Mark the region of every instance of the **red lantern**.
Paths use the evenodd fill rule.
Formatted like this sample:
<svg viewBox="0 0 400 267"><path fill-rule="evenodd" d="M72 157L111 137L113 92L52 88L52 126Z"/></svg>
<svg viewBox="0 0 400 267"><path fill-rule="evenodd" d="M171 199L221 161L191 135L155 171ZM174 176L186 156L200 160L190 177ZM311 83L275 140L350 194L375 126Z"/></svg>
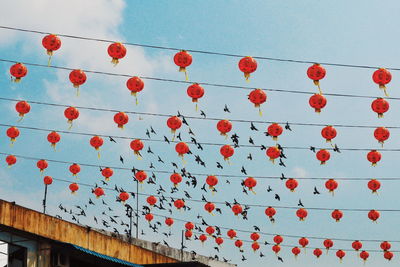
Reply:
<svg viewBox="0 0 400 267"><path fill-rule="evenodd" d="M218 178L215 176L214 176L210 175L212 176L207 176L206 181L207 185L208 183L209 189L213 190L214 188L218 183Z"/></svg>
<svg viewBox="0 0 400 267"><path fill-rule="evenodd" d="M152 196L148 196L146 200L147 202L150 206L154 206L157 202L157 198L156 197L151 195Z"/></svg>
<svg viewBox="0 0 400 267"><path fill-rule="evenodd" d="M144 171L137 171L135 174L135 178L139 183L143 183L147 178L147 173Z"/></svg>
<svg viewBox="0 0 400 267"><path fill-rule="evenodd" d="M182 72L186 73L185 74L186 81L188 81L188 77L186 69L186 67L190 66L192 62L192 57L187 51L183 50L182 50L174 55L174 63L179 67L179 71Z"/></svg>
<svg viewBox="0 0 400 267"><path fill-rule="evenodd" d="M13 155L8 155L6 158L6 162L8 165L8 167L10 167L16 163L17 162L17 158Z"/></svg>
<svg viewBox="0 0 400 267"><path fill-rule="evenodd" d="M362 251L360 254L360 258L362 258L364 262L368 259L369 255L370 254L366 251Z"/></svg>
<svg viewBox="0 0 400 267"><path fill-rule="evenodd" d="M215 231L215 228L211 226L208 226L205 231L207 232L207 234L211 236Z"/></svg>
<svg viewBox="0 0 400 267"><path fill-rule="evenodd" d="M292 253L293 253L296 258L300 253L301 252L299 248L297 247L293 247L292 249Z"/></svg>
<svg viewBox="0 0 400 267"><path fill-rule="evenodd" d="M51 185L53 181L53 178L50 176L45 176L43 180L45 185L48 186L46 185Z"/></svg>
<svg viewBox="0 0 400 267"><path fill-rule="evenodd" d="M218 246L221 246L219 245L223 244L224 241L222 237L218 237L214 239L216 240L215 241Z"/></svg>
<svg viewBox="0 0 400 267"><path fill-rule="evenodd" d="M232 206L232 212L233 212L235 216L237 216L242 213L243 210L241 206L242 205L236 204Z"/></svg>
<svg viewBox="0 0 400 267"><path fill-rule="evenodd" d="M102 146L104 141L103 140L102 138L98 136L95 136L90 139L90 145L95 148L96 151L98 151L98 158L100 158L100 154L99 150L101 146Z"/></svg>
<svg viewBox="0 0 400 267"><path fill-rule="evenodd" d="M381 153L375 150L371 150L367 155L367 160L371 162L372 166L376 166L377 162L379 162L381 159Z"/></svg>
<svg viewBox="0 0 400 267"><path fill-rule="evenodd" d="M352 248L357 251L361 249L362 247L362 243L359 241L357 240L352 243Z"/></svg>
<svg viewBox="0 0 400 267"><path fill-rule="evenodd" d="M321 80L325 77L326 73L326 71L324 67L323 67L319 64L314 64L308 68L307 73L308 77L312 80L314 81L314 83L318 88L320 94L322 94L319 83L320 79Z"/></svg>
<svg viewBox="0 0 400 267"><path fill-rule="evenodd" d="M203 97L204 95L204 88L197 83L194 83L187 88L187 92L188 96L192 98L192 102L197 103L199 98Z"/></svg>
<svg viewBox="0 0 400 267"><path fill-rule="evenodd" d="M145 216L145 218L149 223L150 225L150 223L154 218L153 214L149 213L148 212Z"/></svg>
<svg viewBox="0 0 400 267"><path fill-rule="evenodd" d="M375 83L378 84L380 89L384 90L385 95L388 96L386 91L386 87L385 85L389 83L391 81L392 77L391 73L386 69L382 68L381 68L374 72L372 78Z"/></svg>
<svg viewBox="0 0 400 267"><path fill-rule="evenodd" d="M174 221L173 219L168 217L168 218L165 219L165 224L169 227L171 227L173 225Z"/></svg>
<svg viewBox="0 0 400 267"><path fill-rule="evenodd" d="M339 222L340 220L343 216L343 212L337 209L335 209L331 214L332 218L336 220L336 222Z"/></svg>
<svg viewBox="0 0 400 267"><path fill-rule="evenodd" d="M185 224L185 228L188 230L193 230L194 228L194 224L192 222L188 222Z"/></svg>
<svg viewBox="0 0 400 267"><path fill-rule="evenodd" d="M381 249L384 251L389 251L391 247L391 244L387 241L383 241L380 245Z"/></svg>
<svg viewBox="0 0 400 267"><path fill-rule="evenodd" d="M232 157L234 154L234 148L229 145L225 145L220 148L220 153L224 158L225 161L229 161L230 157Z"/></svg>
<svg viewBox="0 0 400 267"><path fill-rule="evenodd" d="M61 42L60 38L56 35L52 34L48 34L50 35L46 35L42 40L42 44L43 46L47 51L47 55L52 56L54 51L58 50L61 46ZM49 60L50 62L50 59Z"/></svg>
<svg viewBox="0 0 400 267"><path fill-rule="evenodd" d="M24 101L20 101L16 104L15 108L21 118L20 121L24 116L25 114L29 113L31 108L28 102Z"/></svg>
<svg viewBox="0 0 400 267"><path fill-rule="evenodd" d="M118 113L114 115L114 122L119 126L117 127L123 129L125 124L127 124L129 120L129 118L127 114L123 112L118 112Z"/></svg>
<svg viewBox="0 0 400 267"><path fill-rule="evenodd" d="M69 186L69 188L71 192L71 194L75 194L77 190L78 192L79 188L79 185L76 183L71 183Z"/></svg>
<svg viewBox="0 0 400 267"><path fill-rule="evenodd" d="M55 149L56 148L56 144L60 141L61 137L57 132L53 131L54 132L49 133L47 137L48 142L50 142L52 147Z"/></svg>
<svg viewBox="0 0 400 267"><path fill-rule="evenodd" d="M178 199L174 201L174 206L179 210L184 207L185 207L185 203L184 200L180 199Z"/></svg>
<svg viewBox="0 0 400 267"><path fill-rule="evenodd" d="M137 93L143 90L144 88L144 82L139 77L135 76L130 78L129 78L126 83L127 88L131 91L131 95L135 97L136 101L136 105L138 104L137 95Z"/></svg>
<svg viewBox="0 0 400 267"><path fill-rule="evenodd" d="M337 134L337 133L336 129L332 126L325 126L321 131L321 133L322 137L326 139L326 142L331 142L331 140L335 138Z"/></svg>
<svg viewBox="0 0 400 267"><path fill-rule="evenodd" d="M257 184L257 180L252 177L249 177L245 179L244 184L249 190L255 194L255 191L253 189Z"/></svg>
<svg viewBox="0 0 400 267"><path fill-rule="evenodd" d="M336 255L340 260L340 261L345 257L346 253L342 250L338 250L336 253Z"/></svg>
<svg viewBox="0 0 400 267"><path fill-rule="evenodd" d="M319 150L316 154L316 158L320 161L322 162L319 164L323 165L330 159L330 155L329 151L325 149L323 149Z"/></svg>
<svg viewBox="0 0 400 267"><path fill-rule="evenodd" d="M333 196L334 192L334 189L335 191L338 187L338 183L337 181L333 179L330 179L325 182L325 186Z"/></svg>
<svg viewBox="0 0 400 267"><path fill-rule="evenodd" d="M389 251L385 251L384 254L384 258L388 260L389 261L393 258L394 254L393 253Z"/></svg>
<svg viewBox="0 0 400 267"><path fill-rule="evenodd" d="M307 238L303 237L301 238L300 238L298 242L299 242L300 245L304 248L309 244L309 240Z"/></svg>
<svg viewBox="0 0 400 267"><path fill-rule="evenodd" d="M188 230L186 230L185 233L185 237L186 239L190 239L192 236L193 235L192 231Z"/></svg>
<svg viewBox="0 0 400 267"><path fill-rule="evenodd" d="M110 44L108 48L108 53L111 58L112 56L112 61L111 61L114 65L114 66L118 64L120 59L124 57L125 57L127 51L125 46L121 43L112 43L114 44Z"/></svg>
<svg viewBox="0 0 400 267"><path fill-rule="evenodd" d="M296 213L296 214L300 221L304 221L308 214L307 210L303 208L301 208L297 210Z"/></svg>
<svg viewBox="0 0 400 267"><path fill-rule="evenodd" d="M271 162L272 161L273 164L274 162L274 160L280 157L281 153L280 149L278 147L272 146L274 147L270 147L266 150L266 154L269 158Z"/></svg>
<svg viewBox="0 0 400 267"><path fill-rule="evenodd" d="M318 259L322 254L322 250L318 248L316 248L317 249L314 249L313 253Z"/></svg>
<svg viewBox="0 0 400 267"><path fill-rule="evenodd" d="M272 136L273 140L276 141L278 140L278 136L282 135L283 129L279 124L275 123L273 123L268 127L267 131L270 136Z"/></svg>
<svg viewBox="0 0 400 267"><path fill-rule="evenodd" d="M70 165L69 170L72 174L74 176L78 176L76 175L80 172L81 168L79 164L73 163L74 164Z"/></svg>
<svg viewBox="0 0 400 267"><path fill-rule="evenodd" d="M257 233L255 232L251 234L250 237L255 243L258 239L259 241L260 235Z"/></svg>
<svg viewBox="0 0 400 267"><path fill-rule="evenodd" d="M10 70L10 74L14 77L13 81L16 82L20 82L21 79L26 76L28 71L25 65L21 63L17 63L12 66L11 66Z"/></svg>
<svg viewBox="0 0 400 267"><path fill-rule="evenodd" d="M377 190L381 187L381 183L377 180L375 179L371 179L368 183L368 187L371 191L372 189L372 193L377 193Z"/></svg>
<svg viewBox="0 0 400 267"><path fill-rule="evenodd" d="M288 189L292 192L294 192L298 185L298 183L296 179L291 178L287 180L285 184Z"/></svg>
<svg viewBox="0 0 400 267"><path fill-rule="evenodd" d="M251 246L254 252L258 250L260 247L259 243L258 242L254 242L254 244L253 242Z"/></svg>
<svg viewBox="0 0 400 267"><path fill-rule="evenodd" d="M16 140L17 137L19 136L20 132L17 127L11 127L7 129L6 133L9 138L10 138L11 142L12 145Z"/></svg>
<svg viewBox="0 0 400 267"><path fill-rule="evenodd" d="M168 118L167 122L167 126L171 129L171 133L175 135L176 130L178 130L182 125L182 121L177 116L173 116L169 118Z"/></svg>
<svg viewBox="0 0 400 267"><path fill-rule="evenodd" d="M199 237L199 240L203 243L207 240L207 236L203 234L202 233Z"/></svg>
<svg viewBox="0 0 400 267"><path fill-rule="evenodd" d="M215 204L211 202L207 202L204 206L204 208L208 213L212 213L213 212L215 208Z"/></svg>
<svg viewBox="0 0 400 267"><path fill-rule="evenodd" d="M65 109L64 114L67 119L67 123L70 124L70 129L72 126L73 120L77 119L79 117L79 113L80 114L78 109L74 107L69 107Z"/></svg>
<svg viewBox="0 0 400 267"><path fill-rule="evenodd" d="M273 207L269 207L265 209L265 210L266 217L267 215L272 222L274 219L273 217L276 213L276 211Z"/></svg>
<svg viewBox="0 0 400 267"><path fill-rule="evenodd" d="M236 231L232 229L231 229L227 231L227 236L231 239L235 238L237 235Z"/></svg>
<svg viewBox="0 0 400 267"><path fill-rule="evenodd" d="M47 167L48 167L48 163L47 161L42 159L43 160L38 160L37 162L37 166L39 169L42 174Z"/></svg>
<svg viewBox="0 0 400 267"><path fill-rule="evenodd" d="M244 76L246 80L247 82L249 78L251 73L253 73L257 68L257 63L255 59L249 56L246 56L239 61L238 66L241 72L242 71L244 74Z"/></svg>
<svg viewBox="0 0 400 267"><path fill-rule="evenodd" d="M325 247L327 251L332 247L333 247L333 241L329 239L325 239L327 240L324 240L323 244Z"/></svg>
<svg viewBox="0 0 400 267"><path fill-rule="evenodd" d="M388 111L390 106L388 102L384 99L382 98L378 98L374 100L371 105L372 110L378 114L378 118L382 118L384 113Z"/></svg>
<svg viewBox="0 0 400 267"><path fill-rule="evenodd" d="M187 154L190 150L188 146L185 142L180 142L176 144L175 149L178 154L178 156L182 158L183 159L184 154Z"/></svg>
<svg viewBox="0 0 400 267"><path fill-rule="evenodd" d="M173 173L172 175L171 173L170 180L174 185L174 187L177 187L179 183L183 182L182 181L182 177L181 175L177 173Z"/></svg>
<svg viewBox="0 0 400 267"><path fill-rule="evenodd" d="M377 139L379 143L383 144L381 145L383 146L384 141L385 141L390 137L390 133L388 129L384 127L379 127L375 129L374 134L375 139Z"/></svg>
<svg viewBox="0 0 400 267"><path fill-rule="evenodd" d="M111 176L113 175L113 170L111 168L107 167L103 169L102 170L101 172L102 174L105 179L105 181L109 181Z"/></svg>
<svg viewBox="0 0 400 267"><path fill-rule="evenodd" d="M236 240L235 242L235 246L239 248L239 249L243 246L243 242L240 240Z"/></svg>
<svg viewBox="0 0 400 267"><path fill-rule="evenodd" d="M272 251L276 253L274 254L278 254L281 249L279 245L273 245L272 247Z"/></svg>
<svg viewBox="0 0 400 267"><path fill-rule="evenodd" d="M267 98L267 96L265 92L261 89L253 89L255 90L251 91L248 97L249 100L253 103L255 107L259 109L259 114L261 117L262 113L261 110L260 105L266 102Z"/></svg>
<svg viewBox="0 0 400 267"><path fill-rule="evenodd" d="M379 211L375 210L370 210L368 214L368 218L374 222L378 221L376 220L379 219L380 215Z"/></svg>
<svg viewBox="0 0 400 267"><path fill-rule="evenodd" d="M322 108L323 108L326 106L327 102L326 98L321 94L314 94L314 95L310 97L309 101L309 105L316 110L315 111L315 112L320 113Z"/></svg>
<svg viewBox="0 0 400 267"><path fill-rule="evenodd" d="M121 192L119 195L119 198L123 204L124 203L129 199L129 193L125 192Z"/></svg>
<svg viewBox="0 0 400 267"><path fill-rule="evenodd" d="M104 196L104 192L103 188L99 187L96 187L93 192L96 196L96 198L98 198L102 196Z"/></svg>
<svg viewBox="0 0 400 267"><path fill-rule="evenodd" d="M232 129L232 123L228 120L219 120L217 124L217 128L221 135L227 137L227 133L231 131Z"/></svg>
<svg viewBox="0 0 400 267"><path fill-rule="evenodd" d="M81 70L77 69L72 71L71 71L69 75L70 82L73 84L74 88L77 88L77 95L79 95L79 86L83 85L86 82L87 78L86 74Z"/></svg>
<svg viewBox="0 0 400 267"><path fill-rule="evenodd" d="M140 159L141 159L141 155L140 152L144 147L144 146L143 142L139 139L134 139L136 140L131 141L130 146L132 150L133 150L135 155Z"/></svg>
<svg viewBox="0 0 400 267"><path fill-rule="evenodd" d="M284 241L283 240L282 236L278 235L276 235L275 237L274 235L273 241L277 244L279 245L280 244Z"/></svg>

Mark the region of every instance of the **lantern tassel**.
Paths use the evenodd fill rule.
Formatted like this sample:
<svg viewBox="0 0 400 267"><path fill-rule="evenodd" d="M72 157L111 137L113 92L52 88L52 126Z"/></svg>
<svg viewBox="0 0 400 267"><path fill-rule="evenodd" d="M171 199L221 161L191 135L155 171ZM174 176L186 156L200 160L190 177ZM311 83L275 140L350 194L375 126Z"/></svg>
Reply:
<svg viewBox="0 0 400 267"><path fill-rule="evenodd" d="M246 82L249 82L250 73L244 73L244 76L246 80Z"/></svg>
<svg viewBox="0 0 400 267"><path fill-rule="evenodd" d="M262 112L260 106L258 107L259 111L259 116L262 116Z"/></svg>
<svg viewBox="0 0 400 267"><path fill-rule="evenodd" d="M134 153L136 156L138 160L142 160L142 157L139 151L134 151Z"/></svg>
<svg viewBox="0 0 400 267"><path fill-rule="evenodd" d="M322 91L320 87L319 80L314 80L314 83L317 87L320 95L322 95Z"/></svg>
<svg viewBox="0 0 400 267"><path fill-rule="evenodd" d="M119 62L118 58L112 58L112 59L111 63L113 64L114 68Z"/></svg>
<svg viewBox="0 0 400 267"><path fill-rule="evenodd" d="M379 85L379 88L383 90L386 97L388 97L389 96L387 92L386 87L385 85Z"/></svg>
<svg viewBox="0 0 400 267"><path fill-rule="evenodd" d="M100 152L99 150L97 154L98 158L99 160L101 156L100 153Z"/></svg>
<svg viewBox="0 0 400 267"><path fill-rule="evenodd" d="M53 147L54 151L56 151L56 145L57 144L53 143L52 142L51 147Z"/></svg>
<svg viewBox="0 0 400 267"><path fill-rule="evenodd" d="M50 67L52 56L53 55L49 55L47 66Z"/></svg>
<svg viewBox="0 0 400 267"><path fill-rule="evenodd" d="M18 115L21 117L17 120L17 122L21 122L23 120L24 116L23 114L21 115L22 114Z"/></svg>
<svg viewBox="0 0 400 267"><path fill-rule="evenodd" d="M68 120L67 122L69 125L68 130L72 130L71 129L73 125L73 124L72 120Z"/></svg>

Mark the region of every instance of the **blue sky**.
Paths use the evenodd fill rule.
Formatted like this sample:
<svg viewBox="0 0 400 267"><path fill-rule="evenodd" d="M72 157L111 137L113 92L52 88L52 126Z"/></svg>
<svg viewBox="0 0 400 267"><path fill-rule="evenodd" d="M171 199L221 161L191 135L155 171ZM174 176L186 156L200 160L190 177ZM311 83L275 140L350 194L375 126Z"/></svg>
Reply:
<svg viewBox="0 0 400 267"><path fill-rule="evenodd" d="M334 1L287 1L283 3L268 1L148 1L79 1L81 9L72 4L44 0L28 4L20 1L4 4L0 11L0 25L131 42L259 56L391 67L398 67L398 37L397 16L400 5L395 1L387 1L383 7L381 1ZM27 99L47 102L124 110L175 114L177 110L186 115L199 115L187 95L185 85L152 81L146 81L137 107L125 86L125 78L88 74L88 81L81 89L81 95L78 99L68 80L68 71L29 67L29 75L19 84L10 83L8 71L10 64L0 64L2 97ZM267 92L268 98L261 119L256 109L247 101L247 90L213 87L205 87L206 93L198 105L208 116L217 118L338 124L396 126L399 101L391 100L391 110L380 120L370 109L371 99L328 97L327 107L318 115L308 105L308 95ZM330 178L365 177L378 178L395 176L399 152L383 152L381 162L373 169L366 159L366 152L351 152L333 153L330 161L324 166L320 166L313 153L306 150L286 150L286 168L271 164L262 152L254 148L238 148L230 165L224 164L223 172L215 167L215 160L221 161L219 147L207 146L203 152L195 150L207 163L207 169L197 166L189 156L186 168L193 172L216 174L222 173L239 175L242 164L254 176L279 176L282 172L288 177L323 177ZM173 217L191 220L200 212L209 224L248 230L257 225L265 232L282 234L357 239L400 240L396 230L400 220L397 212L382 212L377 225L368 220L366 212L344 212L344 217L339 224L331 220L329 211L310 211L307 220L299 223L292 210L278 210L275 225L265 218L263 208L251 208L248 222L235 218L228 209L223 208L224 215L210 216L203 211L203 204L191 203L192 212L174 212ZM223 182L216 187L220 191L214 195L208 192L205 196L210 201L232 201L235 197L239 202L266 205L296 206L299 197L306 207L396 209L398 181L383 181L379 195L371 194L364 181L339 181L339 188L333 197L327 193L321 180L299 180L299 189L291 194L280 180L258 180L257 195L242 195L239 181L231 178L231 186ZM40 158L82 162L107 166L147 168L152 161L157 169L172 171L171 165L156 163L156 157L144 153L143 161L138 161L130 150L128 140L117 140L117 144L105 142L100 160L89 144L89 137L64 134L56 152L47 144L45 132L21 130L21 135L12 148L4 133L0 146L0 151ZM127 56L116 68L112 66L106 52L107 44L63 38L63 47L54 54L53 65L182 80L183 76L172 62L173 52L129 46ZM259 60L259 68L247 84L237 66L238 58L193 54L194 61L189 70L189 78L194 81L315 92L316 88L306 76L307 65ZM0 197L40 210L43 187L35 162L21 159L15 167L0 169L3 182ZM116 127L109 112L81 111L81 115L71 131L145 138L145 129L152 125L158 133L157 138L170 134L165 124L165 118L131 116L130 121L123 131ZM327 67L327 76L321 83L323 92L383 96L371 79L372 69ZM47 60L39 35L0 30L0 58L45 64ZM278 266L295 264L299 266L341 266L332 252L316 260L310 249L295 260L287 247L282 250L283 264L276 260L269 246L260 247L266 257L261 259L246 246L246 264L253 266ZM19 125L61 130L68 129L62 108L32 105L32 110ZM49 190L48 208L51 215L59 214L57 207L60 202L68 206L85 204L91 195L89 188L82 187L76 196L71 196L66 183L55 182ZM292 126L293 132L284 131L278 143L285 146L329 146L320 136L321 127ZM343 148L381 148L373 136L373 129L337 128L338 135L334 142ZM214 121L188 120L199 141L222 143L228 142L216 132ZM273 141L261 134L268 124L257 124L259 132L252 132L246 123L234 123L234 130L244 145L251 136L257 144L273 145ZM166 161L180 163L173 146L162 143L145 143L146 149L148 145ZM134 190L135 185L128 171L115 171L110 187L116 183L128 190ZM1 101L2 119L0 123L16 124L17 116L12 102ZM56 178L73 180L66 165L51 163L46 173ZM214 255L214 243L209 241L203 246L193 241L185 243L189 249L205 255ZM219 254L244 267L231 242L227 240ZM96 168L83 168L79 181L93 184L101 178ZM387 264L380 253L372 253L367 265L397 264L397 257ZM115 214L124 215L120 203L114 203L115 193L106 190L105 200L113 206ZM392 72L393 78L388 87L390 96L399 97L397 72ZM343 263L358 267L363 264L354 252L348 252ZM391 137L385 144L385 148L399 148L398 130L391 130ZM172 228L174 235L166 241L179 248L181 223ZM163 235L154 235L144 226L145 235L140 238L155 241L162 241ZM201 198L200 188L192 189L182 185L181 190L188 190L195 199ZM158 182L166 187L170 184L168 175L157 174ZM102 206L98 200L95 208L91 208L90 214L100 216ZM145 184L141 189L143 193L155 193L156 187ZM351 248L349 242L335 242L335 248ZM379 243L364 243L365 249L379 249ZM321 240L310 240L310 247L322 247ZM284 238L286 246L298 244L296 239ZM323 193L318 196L311 194L315 185ZM222 111L226 103L232 111L229 115ZM245 159L249 151L255 156L252 162ZM189 140L187 129L183 128L182 138ZM274 200L274 192L281 196L281 202ZM272 242L272 237L263 235L262 240ZM268 184L274 189L273 193L265 192ZM119 154L125 158L124 166L119 161ZM241 233L240 238L249 240L249 235ZM398 243L392 243L393 250L398 250ZM196 177L200 182L206 177Z"/></svg>

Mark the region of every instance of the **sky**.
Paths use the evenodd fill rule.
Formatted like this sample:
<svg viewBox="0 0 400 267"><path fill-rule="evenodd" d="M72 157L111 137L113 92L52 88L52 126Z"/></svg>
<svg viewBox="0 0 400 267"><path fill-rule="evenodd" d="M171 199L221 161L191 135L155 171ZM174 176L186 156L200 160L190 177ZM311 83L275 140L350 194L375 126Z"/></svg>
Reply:
<svg viewBox="0 0 400 267"><path fill-rule="evenodd" d="M56 33L143 44L255 56L398 68L398 14L400 6L396 1L387 1L383 9L381 1L289 1L190 1L77 1L59 2L41 0L30 3L19 0L0 4L0 25ZM371 194L364 181L341 180L333 197L324 187L325 180L300 179L312 177L337 178L381 178L398 177L397 170L399 152L382 151L382 159L375 168L366 159L366 151L343 151L339 154L331 152L331 159L322 167L310 150L285 149L285 167L270 163L264 152L256 148L237 147L230 165L222 160L218 146L204 146L204 152L190 146L206 162L207 168L196 165L193 155L187 155L185 168L193 173L239 175L243 165L251 176L281 176L298 178L299 188L291 193L280 179L259 179L255 194L243 195L240 179L231 177L229 185L222 176L216 194L200 191L206 175L195 175L200 184L195 188L180 185L175 196L183 196L184 189L195 199L201 199L203 194L208 201L237 201L248 204L296 207L300 198L305 207L395 210L400 180L384 180L378 194ZM125 86L126 78L88 73L88 81L81 87L79 98L68 79L68 70L28 66L28 75L19 83L10 82L9 63L0 63L0 97L124 111L176 114L178 110L186 116L201 116L186 94L186 84L145 80L145 88L138 96L138 106ZM212 118L307 123L385 126L396 126L399 100L390 100L390 110L380 119L370 108L371 99L327 96L328 104L319 115L308 106L309 95L267 91L268 100L262 107L262 118L247 99L248 89L205 86L205 96L199 100L199 108ZM307 220L300 222L295 215L295 209L277 209L276 222L272 224L263 213L265 208L251 207L247 220L236 218L226 206L218 205L224 214L207 215L201 203L187 201L191 211L173 211L172 217L195 222L199 213L209 224L251 231L256 224L264 233L278 233L285 237L283 245L296 246L298 240L284 235L350 239L400 240L397 229L400 219L397 212L383 211L377 223L370 222L365 212L344 211L344 218L338 224L330 216L330 211L309 210ZM23 129L12 148L5 132L8 127L1 127L4 133L0 145L0 152L31 157L127 168L148 169L151 162L158 171L173 172L171 161L183 167L171 143L145 142L145 151L149 147L164 160L165 164L158 162L156 156L144 152L142 161L137 159L129 147L129 140L116 139L117 144L105 140L100 159L89 143L90 136L63 134L55 152L45 139L48 132ZM173 63L174 51L128 46L127 56L114 68L106 51L109 43L62 38L62 48L54 53L52 65L132 75L170 79L184 81L184 76ZM193 63L188 69L190 81L312 92L317 89L306 75L308 64L258 60L258 68L247 83L236 65L239 58L193 53ZM188 249L203 255L224 257L241 266L320 266L341 266L334 253L338 248L351 249L351 242L335 241L333 250L316 259L309 248L295 259L288 248L283 246L280 255L285 262L279 262L269 246L261 246L263 258L251 251L250 243L245 243L245 263L222 229L225 242L218 253L212 248L216 245L210 239L202 246L199 241L184 241ZM79 118L69 131L117 136L144 138L146 130L151 126L158 132L151 138L162 139L164 135L171 137L165 117L131 115L124 130L118 129L113 121L114 112L81 110ZM41 211L44 186L35 161L20 158L15 166L1 168L0 198ZM324 93L384 96L371 78L373 69L326 66L327 75L320 83ZM0 59L46 64L48 58L41 44L42 35L0 29ZM32 104L30 113L20 122L14 108L15 102L0 100L2 113L1 124L68 131L68 126L61 107ZM101 215L105 208L100 199L96 200L88 187L82 186L76 195L71 195L66 182L54 181L49 190L47 202L49 215L72 219L58 209L59 203L74 210L74 205L86 205L90 197L97 205L87 207L88 219L81 218L81 223L98 227L91 217L107 218ZM279 138L279 145L291 147L330 147L320 135L321 126L291 126L292 131L285 130ZM337 127L338 135L334 141L340 148L358 148L381 149L370 128L351 128ZM51 162L45 174L60 179L90 184L102 184L98 168L83 167L77 181L69 172L68 165ZM263 134L269 123L256 123L257 131L251 131L248 123L234 122L232 132L240 135L240 144L248 144L249 136L259 145L273 146L275 141ZM214 120L187 120L198 142L232 143L217 133ZM145 234L138 237L155 242L166 240L171 246L179 248L182 223L177 222L171 230L173 235L167 238L161 232L169 230L163 225L159 234L152 233L141 216L139 225ZM134 191L136 186L129 171L116 169L108 187L113 188L114 183L128 191ZM169 174L157 173L157 185L142 184L139 191L143 194L155 194L159 184L170 191ZM126 219L123 204L115 202L116 192L107 190L103 199L114 210L109 213ZM388 263L379 252L371 252L367 265L396 265L398 260L397 255ZM393 78L387 89L391 97L399 97L397 72L392 70ZM363 266L362 260L350 250L342 262L348 265ZM391 129L391 136L383 148L400 148L397 129ZM366 250L379 250L379 242L363 242ZM322 240L310 238L310 247L322 247ZM184 126L181 131L183 140L189 141L188 127ZM249 233L237 232L240 239L250 240ZM272 235L262 235L261 242L272 242ZM166 211L151 210L159 215L170 216ZM224 169L216 169L216 161L222 162ZM392 242L392 250L398 250L398 242ZM320 190L320 195L312 194L315 186ZM137 200L130 198L127 203L134 206ZM139 197L139 205L145 205L144 197ZM232 113L223 112L226 103ZM246 160L248 153L253 155L253 161ZM124 159L124 165L118 160L121 155ZM273 197L279 193L280 202ZM163 223L164 217L155 217ZM268 185L274 190L267 193Z"/></svg>

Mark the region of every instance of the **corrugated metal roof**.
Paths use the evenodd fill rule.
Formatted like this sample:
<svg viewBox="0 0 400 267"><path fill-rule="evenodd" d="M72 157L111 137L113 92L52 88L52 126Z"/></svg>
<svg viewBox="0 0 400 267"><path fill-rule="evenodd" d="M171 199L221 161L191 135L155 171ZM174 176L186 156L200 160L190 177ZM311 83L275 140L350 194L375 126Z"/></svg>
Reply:
<svg viewBox="0 0 400 267"><path fill-rule="evenodd" d="M76 249L88 254L98 257L102 259L114 262L120 264L128 266L137 267L143 267L143 265L140 265L132 263L116 258L112 257L89 250L79 246L72 244L68 244L70 245Z"/></svg>

